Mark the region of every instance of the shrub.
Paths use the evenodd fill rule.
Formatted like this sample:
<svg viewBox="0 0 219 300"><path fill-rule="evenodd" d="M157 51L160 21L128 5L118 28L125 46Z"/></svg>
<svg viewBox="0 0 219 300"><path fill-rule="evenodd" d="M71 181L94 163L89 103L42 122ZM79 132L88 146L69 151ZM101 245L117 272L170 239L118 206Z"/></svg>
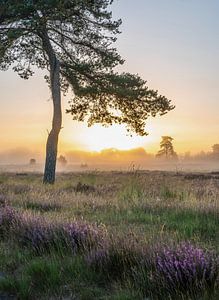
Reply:
<svg viewBox="0 0 219 300"><path fill-rule="evenodd" d="M219 272L219 261L217 256L213 253L194 246L189 243L183 243L174 248L166 247L157 254L156 261L156 274L154 278L167 293L171 295L185 294L188 296L201 295L207 290L209 292L214 292L217 283Z"/></svg>
<svg viewBox="0 0 219 300"><path fill-rule="evenodd" d="M100 226L90 224L79 221L75 221L70 223L57 223L47 222L44 218L27 214L28 213L21 213L10 207L6 207L0 210L0 232L3 237L10 237L12 238L23 246L29 247L37 252L41 252L47 250L56 249L58 250L64 248L73 251L86 250L90 249L96 245L100 247L106 233L105 229Z"/></svg>
<svg viewBox="0 0 219 300"><path fill-rule="evenodd" d="M44 219L37 217L31 217L27 215L23 215L18 225L14 227L14 234L17 235L17 239L19 243L23 246L31 247L34 250L39 252L43 251L48 250L53 246L55 246L58 241L58 233L56 229L53 224L49 223L47 223Z"/></svg>
<svg viewBox="0 0 219 300"><path fill-rule="evenodd" d="M95 271L100 272L108 279L112 279L121 278L130 275L132 269L142 261L143 257L143 253L142 249L137 246L132 244L130 246L127 242L109 243L108 244L106 240L104 247L97 249L92 250L87 257L86 260L89 266L95 270Z"/></svg>
<svg viewBox="0 0 219 300"><path fill-rule="evenodd" d="M82 222L78 221L80 222L76 222L68 223L63 225L64 235L66 236L67 240L71 246L72 249L76 250L81 249L85 249L83 250L89 249L96 245L102 245L103 241L104 241L105 231L99 227L95 225L91 225L87 223Z"/></svg>
<svg viewBox="0 0 219 300"><path fill-rule="evenodd" d="M91 185L79 182L78 182L76 186L74 187L74 191L77 193L82 193L87 194L96 192L95 191L95 187Z"/></svg>
<svg viewBox="0 0 219 300"><path fill-rule="evenodd" d="M11 207L6 205L7 206L1 207L0 208L0 235L3 236L7 234L14 224L19 218L19 216L17 212Z"/></svg>

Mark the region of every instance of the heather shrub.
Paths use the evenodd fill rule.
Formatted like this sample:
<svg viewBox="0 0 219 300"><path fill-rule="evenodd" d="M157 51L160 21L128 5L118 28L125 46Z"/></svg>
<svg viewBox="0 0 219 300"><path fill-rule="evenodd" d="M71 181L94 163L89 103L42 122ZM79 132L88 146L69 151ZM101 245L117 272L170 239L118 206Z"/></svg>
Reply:
<svg viewBox="0 0 219 300"><path fill-rule="evenodd" d="M49 244L50 240L54 239L54 231L51 224L46 223L42 218L37 217L33 217L27 214L21 213L17 211L13 208L9 206L0 209L0 230L2 238L10 238L14 239L23 246L31 245L34 250L44 247Z"/></svg>
<svg viewBox="0 0 219 300"><path fill-rule="evenodd" d="M31 217L28 215L23 215L18 225L14 227L14 233L17 237L18 242L23 246L29 247L38 252L49 250L55 247L58 242L61 246L62 241L59 237L57 228L51 223L47 223L44 219L37 217Z"/></svg>
<svg viewBox="0 0 219 300"><path fill-rule="evenodd" d="M94 193L95 191L95 187L91 185L79 182L78 182L76 186L74 187L74 191L77 193L86 193L84 194Z"/></svg>
<svg viewBox="0 0 219 300"><path fill-rule="evenodd" d="M96 192L96 188L92 185L84 183L83 183L79 181L76 185L73 185L71 184L63 188L62 190L66 192L73 193L71 192L87 195L92 194Z"/></svg>
<svg viewBox="0 0 219 300"><path fill-rule="evenodd" d="M73 250L83 249L84 250L88 250L94 248L92 247L97 247L101 246L104 242L105 236L106 236L106 232L105 228L96 225L92 225L84 222L79 221L77 222L73 222L62 225L62 229L65 237L66 237L67 241Z"/></svg>
<svg viewBox="0 0 219 300"><path fill-rule="evenodd" d="M54 250L69 250L75 252L81 250L88 250L95 246L100 246L105 238L106 231L103 227L82 222L83 221L76 221L68 223L57 223L47 222L43 217L35 216L25 213L21 213L10 207L5 207L0 210L0 234L4 237L8 236L23 246L29 247L33 250L39 252Z"/></svg>
<svg viewBox="0 0 219 300"><path fill-rule="evenodd" d="M101 244L103 236L103 232L99 228L94 225L87 224L80 221L76 221L69 223L59 224L47 223L42 220L33 220L32 223L28 223L24 226L24 230L21 234L21 241L29 245L36 250L47 250L54 249L64 251L68 250L74 253L80 251L85 251L92 248L97 244Z"/></svg>
<svg viewBox="0 0 219 300"><path fill-rule="evenodd" d="M195 299L199 296L203 296L206 292L210 294L216 290L219 277L219 258L212 252L206 251L189 243L183 243L173 248L167 247L157 253L156 260L156 271L153 279L159 286L158 288L170 295L185 295L189 298Z"/></svg>
<svg viewBox="0 0 219 300"><path fill-rule="evenodd" d="M7 206L1 207L0 208L0 236L3 237L8 234L10 230L19 219L19 217L20 217L16 211L16 210L11 207L6 205Z"/></svg>
<svg viewBox="0 0 219 300"><path fill-rule="evenodd" d="M109 243L106 242L104 247L91 251L87 257L86 260L89 266L95 270L95 271L100 272L108 279L116 279L125 277L130 275L132 269L142 261L143 257L143 252L141 248L133 244L129 245L127 242Z"/></svg>

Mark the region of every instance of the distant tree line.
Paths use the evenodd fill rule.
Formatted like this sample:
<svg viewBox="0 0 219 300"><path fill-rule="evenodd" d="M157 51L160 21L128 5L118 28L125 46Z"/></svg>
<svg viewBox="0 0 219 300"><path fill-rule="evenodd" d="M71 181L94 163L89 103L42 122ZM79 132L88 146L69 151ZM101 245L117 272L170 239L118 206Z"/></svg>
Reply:
<svg viewBox="0 0 219 300"><path fill-rule="evenodd" d="M195 160L200 160L198 161L205 160L219 160L219 144L215 144L211 147L213 151L204 152L206 151L200 151L199 153L195 154L191 154L191 152L190 151L186 152L182 155L178 155L174 149L173 142L173 138L169 136L161 136L160 148L156 155L156 158L168 160L178 160L178 159L186 161Z"/></svg>
<svg viewBox="0 0 219 300"><path fill-rule="evenodd" d="M219 144L215 144L211 147L212 149L212 151L206 151L208 152L202 151L198 152L200 153L194 154L192 155L189 151L185 153L182 157L183 159L187 161L192 160L219 160Z"/></svg>
<svg viewBox="0 0 219 300"><path fill-rule="evenodd" d="M212 150L207 152L201 151L196 154L192 154L188 151L183 154L179 154L175 151L173 143L174 139L170 136L161 136L160 148L156 155L148 152L142 147L137 148L128 150L121 150L113 148L105 149L99 152L93 152L78 150L74 150L66 153L66 156L62 155L58 156L58 162L59 166L64 167L68 164L70 159L70 163L74 163L81 162L81 168L88 167L87 163L94 163L98 161L100 163L115 162L113 163L119 162L123 163L133 161L150 161L156 159L172 162L183 161L219 161L219 144L214 144L211 148ZM29 160L29 164L33 166L36 164L36 159L32 158Z"/></svg>

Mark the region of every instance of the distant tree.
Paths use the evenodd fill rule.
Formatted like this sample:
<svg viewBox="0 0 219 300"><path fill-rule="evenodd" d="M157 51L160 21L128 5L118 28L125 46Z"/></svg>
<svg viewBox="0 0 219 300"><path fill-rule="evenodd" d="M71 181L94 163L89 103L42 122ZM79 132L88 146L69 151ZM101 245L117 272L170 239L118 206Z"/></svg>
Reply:
<svg viewBox="0 0 219 300"><path fill-rule="evenodd" d="M35 165L36 163L36 159L32 158L31 158L29 162L30 165Z"/></svg>
<svg viewBox="0 0 219 300"><path fill-rule="evenodd" d="M167 159L177 159L177 154L174 150L173 143L172 145L173 138L169 136L162 136L162 139L160 143L160 149L157 154L156 156L159 157L165 157Z"/></svg>
<svg viewBox="0 0 219 300"><path fill-rule="evenodd" d="M219 144L214 144L212 147L213 152L212 155L213 153L213 158L219 158Z"/></svg>
<svg viewBox="0 0 219 300"><path fill-rule="evenodd" d="M65 166L67 164L67 160L66 159L63 155L60 155L58 159L58 163L63 166Z"/></svg>
<svg viewBox="0 0 219 300"><path fill-rule="evenodd" d="M146 86L146 82L137 75L126 73L119 74L114 71L115 66L123 64L123 60L112 45L116 40L115 36L119 33L120 20L112 21L112 15L108 7L114 0L68 0L32 1L22 0L18 1L12 0L1 0L0 7L0 70L7 70L10 65L22 78L27 79L34 74L32 66L49 70L49 76L45 77L50 87L53 104L53 113L52 128L48 136L46 151L46 158L44 176L44 183L54 183L57 155L58 139L62 124L61 99L61 91L67 92L69 87L73 90L74 97L67 112L72 114L74 120L82 121L86 120L89 126L95 123L100 123L104 125L112 125L113 123L126 124L128 131L133 131L140 135L146 135L145 128L146 121L149 116L163 115L174 108L166 97L159 95L157 91L151 90Z"/></svg>
<svg viewBox="0 0 219 300"><path fill-rule="evenodd" d="M184 160L187 161L187 160L191 160L192 156L191 157L191 153L192 152L188 151L186 152L185 152L184 156Z"/></svg>

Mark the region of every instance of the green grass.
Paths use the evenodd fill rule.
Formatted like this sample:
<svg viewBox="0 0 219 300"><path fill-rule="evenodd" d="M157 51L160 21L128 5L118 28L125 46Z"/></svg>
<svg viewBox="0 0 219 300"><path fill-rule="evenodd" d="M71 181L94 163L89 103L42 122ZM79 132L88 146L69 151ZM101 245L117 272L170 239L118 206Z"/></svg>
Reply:
<svg viewBox="0 0 219 300"><path fill-rule="evenodd" d="M171 243L189 240L199 244L205 248L219 252L219 208L218 210L219 188L218 179L202 182L197 179L185 180L183 176L177 176L173 173L151 172L130 172L124 173L114 172L87 172L71 174L58 174L56 186L42 186L40 175L17 176L13 174L0 174L0 196L6 198L13 207L28 214L42 215L51 222L64 222L76 220L83 220L93 223L102 224L107 230L109 236L116 245L117 241L125 240L130 244L136 242L152 246L158 243ZM85 254L72 254L67 251L53 251L49 254L43 254L39 255L27 248L21 248L14 238L5 240L0 236L0 270L4 275L0 280L0 293L13 294L20 299L72 299L90 300L95 299L117 300L146 299L142 290L137 288L129 275L121 278L112 278L112 275L98 272L88 266L85 259ZM90 193L76 192L74 188L80 183L94 187ZM141 274L142 285L147 286L147 275ZM154 299L152 293L149 299ZM210 299L207 295L205 299Z"/></svg>

